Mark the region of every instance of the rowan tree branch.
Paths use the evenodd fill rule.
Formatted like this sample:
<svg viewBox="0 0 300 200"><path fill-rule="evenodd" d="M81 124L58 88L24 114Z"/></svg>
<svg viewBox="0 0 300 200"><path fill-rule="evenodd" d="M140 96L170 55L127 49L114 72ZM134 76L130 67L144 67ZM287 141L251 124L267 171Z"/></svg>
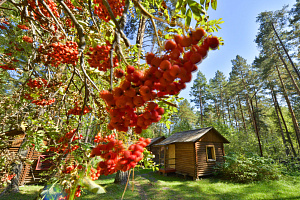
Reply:
<svg viewBox="0 0 300 200"><path fill-rule="evenodd" d="M79 50L83 52L83 51L85 48L86 43L85 40L85 36L84 31L82 27L78 22L76 18L66 4L61 0L59 0L59 2L63 7L63 8L67 13L71 19L75 26L79 36Z"/></svg>
<svg viewBox="0 0 300 200"><path fill-rule="evenodd" d="M88 1L89 8L89 12L94 25L95 25L95 26L97 30L99 34L100 32L99 28L95 20L93 13L92 14L91 0Z"/></svg>
<svg viewBox="0 0 300 200"><path fill-rule="evenodd" d="M157 37L158 44L162 49L162 46L159 40L159 38L157 30L156 25L153 19L155 19L159 21L164 23L168 24L170 23L160 18L156 17L151 14L142 6L138 0L132 0L132 1L136 8L137 7L141 12L141 13L149 18L150 18L152 24L155 32L156 37Z"/></svg>
<svg viewBox="0 0 300 200"><path fill-rule="evenodd" d="M122 29L119 23L114 16L114 15L108 2L106 1L108 0L102 0L103 3L106 8L107 9L110 16L117 28L120 34L124 41L126 46L129 47L130 45L130 43L126 36L122 30Z"/></svg>
<svg viewBox="0 0 300 200"><path fill-rule="evenodd" d="M45 4L44 0L39 0L49 13L59 28L61 29L65 36L67 36L64 30L61 25L58 21L53 13L46 3Z"/></svg>

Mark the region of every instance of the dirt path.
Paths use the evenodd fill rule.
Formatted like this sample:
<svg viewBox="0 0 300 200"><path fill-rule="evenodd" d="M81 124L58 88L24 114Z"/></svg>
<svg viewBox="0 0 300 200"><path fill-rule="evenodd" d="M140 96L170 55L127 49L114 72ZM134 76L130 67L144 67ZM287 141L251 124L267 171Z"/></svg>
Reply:
<svg viewBox="0 0 300 200"><path fill-rule="evenodd" d="M141 185L138 181L134 181L136 182L134 183L137 189L140 196L140 199L144 200L148 200L148 197L146 193ZM142 176L141 178L143 178Z"/></svg>

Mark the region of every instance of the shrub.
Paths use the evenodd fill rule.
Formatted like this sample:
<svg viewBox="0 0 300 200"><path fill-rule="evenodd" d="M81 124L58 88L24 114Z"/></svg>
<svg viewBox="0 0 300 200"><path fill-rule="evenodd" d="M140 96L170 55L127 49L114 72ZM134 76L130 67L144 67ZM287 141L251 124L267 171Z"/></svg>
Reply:
<svg viewBox="0 0 300 200"><path fill-rule="evenodd" d="M287 157L284 159L282 159L279 161L282 165L282 173L288 175L299 175L300 173L300 157Z"/></svg>
<svg viewBox="0 0 300 200"><path fill-rule="evenodd" d="M224 157L225 162L216 166L216 174L221 175L222 178L232 180L236 182L246 183L255 181L270 180L275 180L279 178L281 173L280 172L280 167L273 159L261 157L257 155L247 155L241 154L237 155L237 154L232 153Z"/></svg>

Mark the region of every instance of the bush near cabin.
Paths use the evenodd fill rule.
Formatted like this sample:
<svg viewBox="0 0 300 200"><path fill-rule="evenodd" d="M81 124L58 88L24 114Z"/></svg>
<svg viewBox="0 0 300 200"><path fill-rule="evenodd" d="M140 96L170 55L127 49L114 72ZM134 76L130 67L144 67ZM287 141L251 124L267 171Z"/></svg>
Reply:
<svg viewBox="0 0 300 200"><path fill-rule="evenodd" d="M221 175L222 178L233 181L243 183L247 183L255 181L272 180L276 180L280 178L281 174L281 168L279 164L274 160L270 158L261 157L257 155L250 155L230 153L226 156L224 156L225 162L216 166L215 168L216 170L215 175Z"/></svg>

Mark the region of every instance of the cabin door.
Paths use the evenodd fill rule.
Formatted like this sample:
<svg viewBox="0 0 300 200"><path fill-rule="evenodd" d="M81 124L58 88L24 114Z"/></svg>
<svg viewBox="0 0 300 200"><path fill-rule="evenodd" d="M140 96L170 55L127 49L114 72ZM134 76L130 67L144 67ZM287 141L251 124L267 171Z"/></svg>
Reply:
<svg viewBox="0 0 300 200"><path fill-rule="evenodd" d="M167 167L175 169L175 144L170 144L168 150L168 156L169 154L168 162L169 166Z"/></svg>

